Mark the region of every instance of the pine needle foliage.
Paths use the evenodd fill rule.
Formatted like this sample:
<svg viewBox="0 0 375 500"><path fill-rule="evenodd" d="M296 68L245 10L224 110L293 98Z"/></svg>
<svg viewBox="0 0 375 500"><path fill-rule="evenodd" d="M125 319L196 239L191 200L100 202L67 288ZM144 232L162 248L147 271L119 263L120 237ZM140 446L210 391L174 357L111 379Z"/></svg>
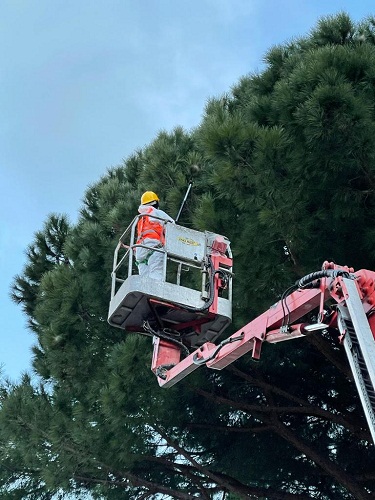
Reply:
<svg viewBox="0 0 375 500"><path fill-rule="evenodd" d="M224 234L231 240L235 264L233 316L233 332L273 304L298 277L318 269L326 259L360 268L375 269L375 232L373 228L375 181L375 22L372 17L356 24L344 13L321 19L307 36L270 49L265 56L265 70L243 77L225 96L209 98L200 125L189 133L180 127L159 133L153 142L133 154L87 189L77 223L72 226L65 216L51 215L27 249L27 263L22 273L13 280L12 297L23 308L35 336L32 362L39 386L26 375L17 384L3 383L0 394L0 492L3 498L47 499L60 497L122 499L299 499L371 499L375 493L374 449L345 356L336 338L329 333L263 348L262 360L256 364L245 356L220 373L202 367L168 391L160 390L150 370L152 345L150 339L109 327L107 319L113 252L120 237L137 212L140 196L145 189L158 192L164 209L175 217L190 181L194 186L179 221L185 226Z"/></svg>

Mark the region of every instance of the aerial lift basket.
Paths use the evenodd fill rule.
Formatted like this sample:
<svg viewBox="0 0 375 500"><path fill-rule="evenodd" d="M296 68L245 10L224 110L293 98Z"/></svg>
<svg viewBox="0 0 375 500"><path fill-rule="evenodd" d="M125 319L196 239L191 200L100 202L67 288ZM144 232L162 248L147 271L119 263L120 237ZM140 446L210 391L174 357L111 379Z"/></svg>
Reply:
<svg viewBox="0 0 375 500"><path fill-rule="evenodd" d="M141 215L136 217L121 237L115 250L112 275L111 298L108 319L109 324L129 332L143 332L145 324L151 325L159 331L166 330L173 335L177 335L188 348L195 348L208 341L213 342L231 322L232 314L232 257L229 240L223 236L210 232L201 232L161 220L165 227L165 246L154 250L162 253L164 258L163 281L141 277L138 273L134 253L137 246L136 240L136 226Z"/></svg>

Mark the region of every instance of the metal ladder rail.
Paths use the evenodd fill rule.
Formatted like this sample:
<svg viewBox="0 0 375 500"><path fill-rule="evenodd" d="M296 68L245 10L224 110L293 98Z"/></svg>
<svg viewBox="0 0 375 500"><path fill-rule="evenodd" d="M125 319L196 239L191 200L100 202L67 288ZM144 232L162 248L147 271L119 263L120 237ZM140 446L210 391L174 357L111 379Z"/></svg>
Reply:
<svg viewBox="0 0 375 500"><path fill-rule="evenodd" d="M358 360L358 365L362 375L363 381L365 385L372 409L375 414L375 391L368 373L367 366L365 362L353 325L351 322L347 322L347 326L348 332L352 346L352 352L355 352Z"/></svg>
<svg viewBox="0 0 375 500"><path fill-rule="evenodd" d="M346 333L344 337L344 346L353 375L363 408L372 438L375 444L375 341L362 305L355 282L349 279L343 279L349 295L346 298L346 307L339 305L339 310L341 314L342 328Z"/></svg>

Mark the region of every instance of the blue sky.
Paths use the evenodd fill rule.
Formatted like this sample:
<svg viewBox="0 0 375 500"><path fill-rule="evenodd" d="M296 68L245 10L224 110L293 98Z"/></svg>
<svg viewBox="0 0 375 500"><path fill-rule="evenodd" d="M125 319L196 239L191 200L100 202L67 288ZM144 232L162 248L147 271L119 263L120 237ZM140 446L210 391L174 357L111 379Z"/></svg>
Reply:
<svg viewBox="0 0 375 500"><path fill-rule="evenodd" d="M2 119L0 125L0 288L1 338L0 362L4 376L16 381L24 371L31 371L31 347L35 341L20 308L10 301L9 292L13 277L22 271L25 261L25 249L51 212L68 214L72 223L76 220L86 188L99 180L109 167L117 165L136 150L150 143L160 130L170 130L179 124L188 130L199 124L207 99L227 92L243 75L261 70L266 51L273 46L307 34L322 16L345 11L356 21L375 13L375 4L368 0L131 0L1 0L0 7L0 105Z"/></svg>

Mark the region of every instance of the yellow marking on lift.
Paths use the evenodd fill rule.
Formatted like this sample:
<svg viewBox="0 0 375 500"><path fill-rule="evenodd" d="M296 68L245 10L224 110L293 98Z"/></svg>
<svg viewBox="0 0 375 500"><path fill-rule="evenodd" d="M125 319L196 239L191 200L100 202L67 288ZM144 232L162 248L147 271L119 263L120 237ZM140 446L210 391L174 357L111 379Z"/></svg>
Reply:
<svg viewBox="0 0 375 500"><path fill-rule="evenodd" d="M184 237L179 236L178 239L180 241L185 244L193 246L199 246L202 245L198 242L192 239Z"/></svg>

